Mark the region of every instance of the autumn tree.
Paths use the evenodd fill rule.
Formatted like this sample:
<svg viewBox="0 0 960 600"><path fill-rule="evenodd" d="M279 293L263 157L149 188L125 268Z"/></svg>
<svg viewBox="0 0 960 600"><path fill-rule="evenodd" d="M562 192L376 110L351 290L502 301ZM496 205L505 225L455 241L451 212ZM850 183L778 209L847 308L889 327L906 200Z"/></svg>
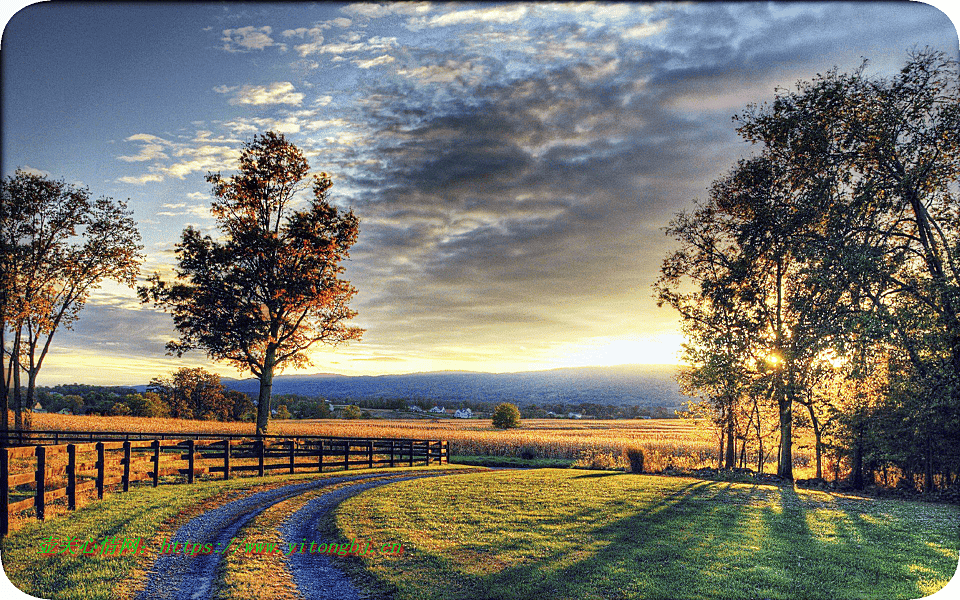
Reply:
<svg viewBox="0 0 960 600"><path fill-rule="evenodd" d="M147 388L148 392L156 395L164 404L172 417L184 419L227 420L233 415L233 399L229 397L217 374L209 372L202 368L180 368L169 377L159 377L152 379Z"/></svg>
<svg viewBox="0 0 960 600"><path fill-rule="evenodd" d="M92 200L89 190L19 170L14 175L0 181L0 336L2 359L0 363L0 410L3 414L3 428L7 427L6 411L12 398L15 412L15 425L19 430L29 424L25 416L35 402L37 378L59 327L70 328L76 321L91 293L106 279L133 286L142 261L140 236L125 203L104 197ZM27 376L26 397L21 396L21 372Z"/></svg>
<svg viewBox="0 0 960 600"><path fill-rule="evenodd" d="M206 176L215 197L212 208L221 236L217 239L188 227L176 249L176 281L169 284L154 274L140 291L141 299L171 311L181 339L169 343L167 349L179 356L191 349L204 349L210 357L252 372L260 381L256 427L258 435L266 434L270 415L270 400L274 372L286 366L302 367L311 363L307 351L317 344L335 344L360 338L363 330L345 323L357 314L347 304L357 291L342 277L343 263L358 234L358 220L352 212L341 212L327 200L332 181L325 172L313 177L312 192L303 209L295 208L310 168L301 151L282 136L268 131L243 146L238 173L227 178L218 173Z"/></svg>

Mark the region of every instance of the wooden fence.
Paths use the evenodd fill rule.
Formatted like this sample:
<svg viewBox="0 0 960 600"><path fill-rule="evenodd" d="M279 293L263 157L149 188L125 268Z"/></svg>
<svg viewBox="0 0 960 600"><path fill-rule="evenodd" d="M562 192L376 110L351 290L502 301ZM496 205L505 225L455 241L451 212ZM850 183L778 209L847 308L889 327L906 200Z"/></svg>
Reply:
<svg viewBox="0 0 960 600"><path fill-rule="evenodd" d="M88 441L91 433L75 432L31 432L20 438L34 444L0 448L0 536L8 535L10 515L33 509L37 519L44 519L47 505L55 500L66 497L67 509L76 510L82 492L95 489L97 498L103 498L105 490L128 491L132 482L148 481L155 487L162 483L193 483L196 477L220 473L225 480L236 474L263 476L270 471L300 472L364 468L409 466L449 463L448 442L439 440L341 438L315 436L266 436L259 438L226 435L194 434L157 434L151 439L144 439L150 434L114 432L97 441ZM7 441L16 444L15 435L9 435Z"/></svg>

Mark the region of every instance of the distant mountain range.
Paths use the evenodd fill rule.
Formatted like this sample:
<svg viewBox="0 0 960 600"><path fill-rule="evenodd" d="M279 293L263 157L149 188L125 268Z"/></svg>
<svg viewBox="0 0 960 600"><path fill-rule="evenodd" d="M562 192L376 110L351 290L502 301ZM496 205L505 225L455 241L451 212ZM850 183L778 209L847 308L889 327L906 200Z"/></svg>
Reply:
<svg viewBox="0 0 960 600"><path fill-rule="evenodd" d="M273 394L296 394L311 397L323 397L331 400L426 399L440 403L454 403L462 401L500 402L507 401L520 405L561 403L572 405L588 402L602 405L680 408L687 400L680 393L674 378L678 368L673 365L623 365L610 367L563 368L543 371L508 373L490 373L455 371L373 376L349 376L330 374L296 375L281 375L274 378ZM221 380L226 387L257 396L260 383L255 379L225 379Z"/></svg>

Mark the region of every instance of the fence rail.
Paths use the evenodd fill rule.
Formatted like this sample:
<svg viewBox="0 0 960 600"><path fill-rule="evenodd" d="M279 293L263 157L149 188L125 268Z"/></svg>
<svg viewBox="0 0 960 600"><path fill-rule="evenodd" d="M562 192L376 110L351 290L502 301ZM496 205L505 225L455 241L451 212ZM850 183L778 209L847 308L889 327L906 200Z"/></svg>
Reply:
<svg viewBox="0 0 960 600"><path fill-rule="evenodd" d="M449 462L448 442L441 440L346 438L323 436L266 436L260 437L205 434L157 434L110 432L96 440L100 432L48 432L13 432L4 440L25 445L10 445L0 448L0 537L8 534L11 515L33 509L37 519L44 519L48 503L65 497L68 510L76 510L82 492L95 490L97 498L103 498L107 489L126 492L134 481L149 481L154 488L162 483L193 483L197 476L219 474L225 480L236 474L263 476L272 471L296 472L385 467L443 464Z"/></svg>

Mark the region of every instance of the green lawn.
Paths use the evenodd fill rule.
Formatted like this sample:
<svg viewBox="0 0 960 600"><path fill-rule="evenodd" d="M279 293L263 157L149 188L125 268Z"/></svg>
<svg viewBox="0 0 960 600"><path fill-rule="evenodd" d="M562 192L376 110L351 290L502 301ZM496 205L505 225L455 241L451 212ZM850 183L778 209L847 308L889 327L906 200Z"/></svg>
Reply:
<svg viewBox="0 0 960 600"><path fill-rule="evenodd" d="M784 487L617 473L546 469L469 474L454 478L405 482L365 493L345 502L336 513L336 526L345 538L402 540L405 548L403 557L362 558L382 589L395 590L397 599L458 598L468 599L723 598L917 598L934 593L952 577L957 568L960 509L951 505L846 497Z"/></svg>

